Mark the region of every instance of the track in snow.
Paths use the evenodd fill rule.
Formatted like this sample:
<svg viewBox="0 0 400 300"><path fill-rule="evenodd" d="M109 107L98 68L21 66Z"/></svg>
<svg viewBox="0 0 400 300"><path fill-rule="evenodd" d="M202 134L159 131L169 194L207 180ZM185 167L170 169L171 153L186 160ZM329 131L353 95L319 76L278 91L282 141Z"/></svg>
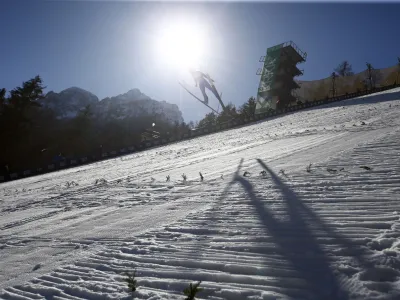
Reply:
<svg viewBox="0 0 400 300"><path fill-rule="evenodd" d="M376 104L368 98L345 101L343 106L333 105L305 111L245 127L86 166L4 184L0 206L0 285L3 289L0 297L6 299L128 299L129 295L122 280L124 271L137 268L140 287L136 297L144 299L183 299L181 292L189 281L203 280L204 291L198 296L203 299L321 299L395 299L400 296L399 229L400 142L399 101L393 99ZM181 183L181 173L188 174L189 183ZM65 182L73 180L80 185L67 188ZM107 179L105 184L94 185L94 179ZM201 170L206 182L200 182L197 175ZM309 174L304 169L310 162L314 163ZM173 182L165 183L165 177L169 173ZM242 176L244 171L251 172L250 178ZM266 179L258 174L262 170L266 171ZM371 167L370 171L362 169L363 165Z"/></svg>

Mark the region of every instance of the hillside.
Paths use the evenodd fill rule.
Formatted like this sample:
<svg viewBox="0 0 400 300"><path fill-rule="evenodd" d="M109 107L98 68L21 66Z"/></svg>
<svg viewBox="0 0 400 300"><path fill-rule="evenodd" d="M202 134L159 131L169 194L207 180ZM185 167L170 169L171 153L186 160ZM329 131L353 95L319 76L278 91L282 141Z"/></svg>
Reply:
<svg viewBox="0 0 400 300"><path fill-rule="evenodd" d="M96 163L1 184L0 200L0 299L132 299L124 281L126 271L137 271L138 288L134 299L184 299L182 291L192 282L201 281L204 289L195 299L326 299L400 299L400 220L399 216L400 168L399 162L400 142L400 88L385 92L308 109L251 125ZM204 181L200 181L199 172L204 175ZM183 181L182 174L187 174L187 181Z"/></svg>
<svg viewBox="0 0 400 300"><path fill-rule="evenodd" d="M332 96L332 81L331 76L323 79L308 81L296 80L300 84L300 88L296 92L299 97L302 101L306 100L310 101L323 99L327 96ZM365 70L351 76L339 77L336 80L336 88L337 90L336 95L342 95L346 93L356 92L358 89L363 90L366 88L363 82L368 76L367 71ZM399 73L399 66L393 66L388 68L376 69L375 71L379 72L376 84L377 87L388 85L400 80Z"/></svg>

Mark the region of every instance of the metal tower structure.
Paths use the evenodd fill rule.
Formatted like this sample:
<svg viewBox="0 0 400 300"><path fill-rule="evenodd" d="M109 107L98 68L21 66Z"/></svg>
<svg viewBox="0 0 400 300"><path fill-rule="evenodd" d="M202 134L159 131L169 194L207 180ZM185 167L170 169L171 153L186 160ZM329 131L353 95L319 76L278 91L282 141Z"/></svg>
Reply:
<svg viewBox="0 0 400 300"><path fill-rule="evenodd" d="M272 110L279 110L285 108L291 103L296 102L296 98L293 94L293 90L298 89L299 85L295 82L294 77L303 75L303 71L297 68L297 64L306 61L307 53L302 51L291 41L268 48L265 56L260 57L260 62L264 63L262 68L257 71L257 75L261 75L257 97L256 110L256 114L263 113Z"/></svg>

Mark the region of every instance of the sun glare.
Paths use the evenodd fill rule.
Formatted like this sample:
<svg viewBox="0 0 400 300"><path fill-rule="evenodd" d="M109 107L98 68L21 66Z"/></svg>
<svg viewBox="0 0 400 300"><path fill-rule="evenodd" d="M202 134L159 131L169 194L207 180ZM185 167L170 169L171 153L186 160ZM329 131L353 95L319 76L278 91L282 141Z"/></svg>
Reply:
<svg viewBox="0 0 400 300"><path fill-rule="evenodd" d="M158 55L162 62L171 66L181 69L192 67L196 67L200 64L204 54L205 46L204 44L205 40L203 34L204 34L200 27L196 27L194 24L184 23L177 23L164 27L159 36L157 46Z"/></svg>

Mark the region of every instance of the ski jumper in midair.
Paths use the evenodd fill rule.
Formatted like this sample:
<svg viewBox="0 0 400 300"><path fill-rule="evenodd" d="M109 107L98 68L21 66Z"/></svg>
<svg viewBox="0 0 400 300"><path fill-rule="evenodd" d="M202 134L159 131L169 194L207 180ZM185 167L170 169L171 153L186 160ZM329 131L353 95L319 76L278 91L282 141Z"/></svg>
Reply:
<svg viewBox="0 0 400 300"><path fill-rule="evenodd" d="M195 82L196 87L199 86L204 98L204 103L208 104L208 97L205 91L205 88L209 89L222 104L222 101L215 88L214 85L211 84L207 81L210 80L211 82L211 78L207 75L199 71L191 69L192 70L189 70Z"/></svg>

